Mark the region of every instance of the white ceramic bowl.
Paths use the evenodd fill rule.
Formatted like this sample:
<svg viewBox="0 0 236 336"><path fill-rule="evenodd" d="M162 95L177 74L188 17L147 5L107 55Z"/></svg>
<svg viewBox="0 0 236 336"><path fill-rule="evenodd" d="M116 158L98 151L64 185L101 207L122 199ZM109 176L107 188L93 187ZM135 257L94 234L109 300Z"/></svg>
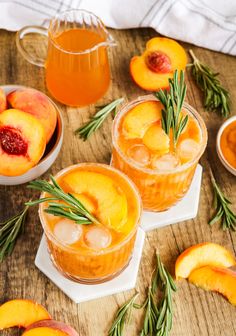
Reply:
<svg viewBox="0 0 236 336"><path fill-rule="evenodd" d="M218 132L216 141L216 145L217 153L219 157L220 160L227 170L232 173L232 174L236 176L236 169L229 164L228 162L225 158L222 152L220 144L221 137L223 132L226 127L234 121L236 121L236 116L233 116L225 121L221 126Z"/></svg>
<svg viewBox="0 0 236 336"><path fill-rule="evenodd" d="M0 185L19 185L30 181L37 178L43 174L49 169L56 159L60 151L62 145L63 139L63 122L62 115L59 109L55 103L48 97L49 101L56 107L58 117L57 120L57 125L53 135L46 147L45 152L38 164L22 175L16 176L8 176L0 175ZM25 88L27 87L16 85L6 85L1 87L5 92L7 94L17 89L21 88Z"/></svg>

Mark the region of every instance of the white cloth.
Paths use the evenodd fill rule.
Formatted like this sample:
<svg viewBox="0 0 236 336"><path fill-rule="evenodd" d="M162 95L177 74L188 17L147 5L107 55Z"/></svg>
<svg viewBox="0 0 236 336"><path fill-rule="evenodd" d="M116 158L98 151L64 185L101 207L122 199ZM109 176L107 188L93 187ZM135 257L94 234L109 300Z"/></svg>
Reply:
<svg viewBox="0 0 236 336"><path fill-rule="evenodd" d="M57 13L72 8L81 8L89 10L101 18L106 26L119 29L125 28L146 27L151 27L163 35L221 52L236 55L236 0L0 0L0 28L4 28L12 31L16 31L26 25L42 25Z"/></svg>

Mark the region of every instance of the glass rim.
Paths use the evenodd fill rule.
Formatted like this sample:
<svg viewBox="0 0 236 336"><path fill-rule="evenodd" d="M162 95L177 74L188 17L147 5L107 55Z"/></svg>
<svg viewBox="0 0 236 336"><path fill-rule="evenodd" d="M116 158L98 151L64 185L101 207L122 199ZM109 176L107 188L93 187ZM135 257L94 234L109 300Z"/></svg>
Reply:
<svg viewBox="0 0 236 336"><path fill-rule="evenodd" d="M137 231L140 221L142 213L142 203L140 194L135 184L131 181L129 177L122 172L115 168L111 166L106 164L96 163L80 163L78 164L71 165L59 171L54 177L56 179L64 174L69 171L77 168L78 167L92 167L94 166L104 168L113 172L117 174L127 182L132 190L135 199L137 204L137 218L136 222L134 226L128 235L119 243L111 247L103 248L105 249L97 250L89 249L89 253L82 251L77 248L68 246L68 245L63 243L57 239L49 229L47 229L47 225L45 217L43 214L43 203L39 204L39 209L38 211L41 224L45 233L46 237L50 240L55 244L63 249L76 254L83 254L88 256L106 254L118 250L130 240ZM45 192L41 192L40 198L45 197Z"/></svg>
<svg viewBox="0 0 236 336"><path fill-rule="evenodd" d="M160 101L152 94L144 95L137 98L121 106L114 119L112 129L112 144L115 149L124 161L132 167L137 170L150 175L164 175L178 173L188 168L199 161L200 158L204 152L207 144L207 129L205 123L203 119L200 115L192 106L185 102L183 104L183 108L193 116L197 121L201 131L202 135L202 139L199 150L193 159L175 168L166 170L155 169L147 168L143 167L138 164L136 164L134 160L130 159L121 149L118 144L118 129L120 122L122 118L130 109L143 102L148 101Z"/></svg>
<svg viewBox="0 0 236 336"><path fill-rule="evenodd" d="M106 28L103 22L98 16L91 12L84 9L70 9L56 14L50 21L48 31L48 35L51 41L55 47L64 53L72 55L80 55L89 54L89 53L94 51L103 46L106 47L110 45L116 45L116 42ZM94 18L100 23L102 28L104 32L107 36L106 40L97 44L91 48L86 49L82 51L70 51L66 49L64 49L61 45L56 42L53 35L54 35L52 31L53 25L56 21L57 20L62 20L59 18L64 15L72 13L73 12L75 12L83 14L87 14Z"/></svg>

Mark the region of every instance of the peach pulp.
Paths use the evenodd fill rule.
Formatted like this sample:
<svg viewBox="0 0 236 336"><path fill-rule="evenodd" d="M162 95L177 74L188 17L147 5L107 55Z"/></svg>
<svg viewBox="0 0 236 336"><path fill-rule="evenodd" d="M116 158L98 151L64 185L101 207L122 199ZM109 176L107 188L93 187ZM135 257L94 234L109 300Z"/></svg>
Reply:
<svg viewBox="0 0 236 336"><path fill-rule="evenodd" d="M226 161L235 169L236 169L236 120L227 125L222 133L220 140L220 147L223 155Z"/></svg>
<svg viewBox="0 0 236 336"><path fill-rule="evenodd" d="M140 192L144 208L151 211L162 211L166 210L175 204L185 195L189 188L198 162L205 149L207 141L207 134L206 127L201 117L192 107L185 103L181 112L183 116L188 114L188 121L182 133L176 146L174 146L172 132L168 136L162 128L161 121L163 105L152 95L148 95L140 98L124 106L117 114L113 124L113 129L112 140L113 144L112 159L112 165L116 168L122 171L133 180Z"/></svg>
<svg viewBox="0 0 236 336"><path fill-rule="evenodd" d="M123 270L128 264L130 260L135 242L136 234L141 212L141 203L139 194L136 188L130 180L122 173L111 167L106 165L88 163L90 164L79 164L71 166L58 173L55 177L58 183L64 191L73 195L97 218L100 224L90 224L84 225L78 224L68 219L58 217L48 214L44 210L48 207L47 203L41 203L39 209L40 219L46 235L49 250L51 258L58 270L67 277L75 281L85 283L98 283L113 278ZM44 192L41 197L46 197Z"/></svg>

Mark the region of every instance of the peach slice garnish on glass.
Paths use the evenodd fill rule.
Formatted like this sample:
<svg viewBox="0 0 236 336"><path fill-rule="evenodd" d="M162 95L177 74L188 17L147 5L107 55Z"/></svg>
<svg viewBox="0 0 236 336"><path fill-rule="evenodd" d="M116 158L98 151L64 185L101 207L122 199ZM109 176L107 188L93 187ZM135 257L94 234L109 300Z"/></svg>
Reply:
<svg viewBox="0 0 236 336"><path fill-rule="evenodd" d="M236 260L234 256L226 249L220 245L214 243L207 242L201 243L190 247L180 254L176 261L175 266L175 273L176 279L184 278L188 278L191 272L196 269L205 266L230 267L236 265Z"/></svg>
<svg viewBox="0 0 236 336"><path fill-rule="evenodd" d="M14 299L16 300L11 300L5 303L0 306L0 330L13 327L23 327L25 328L34 323L41 320L46 320L51 319L50 315L44 307L37 303L30 300L18 299Z"/></svg>
<svg viewBox="0 0 236 336"><path fill-rule="evenodd" d="M188 278L189 281L198 287L200 287L208 291L215 291L221 294L226 298L227 298L230 303L236 306L236 272L233 271L226 268L222 268L213 266L205 266L200 268L199 268L192 271Z"/></svg>

